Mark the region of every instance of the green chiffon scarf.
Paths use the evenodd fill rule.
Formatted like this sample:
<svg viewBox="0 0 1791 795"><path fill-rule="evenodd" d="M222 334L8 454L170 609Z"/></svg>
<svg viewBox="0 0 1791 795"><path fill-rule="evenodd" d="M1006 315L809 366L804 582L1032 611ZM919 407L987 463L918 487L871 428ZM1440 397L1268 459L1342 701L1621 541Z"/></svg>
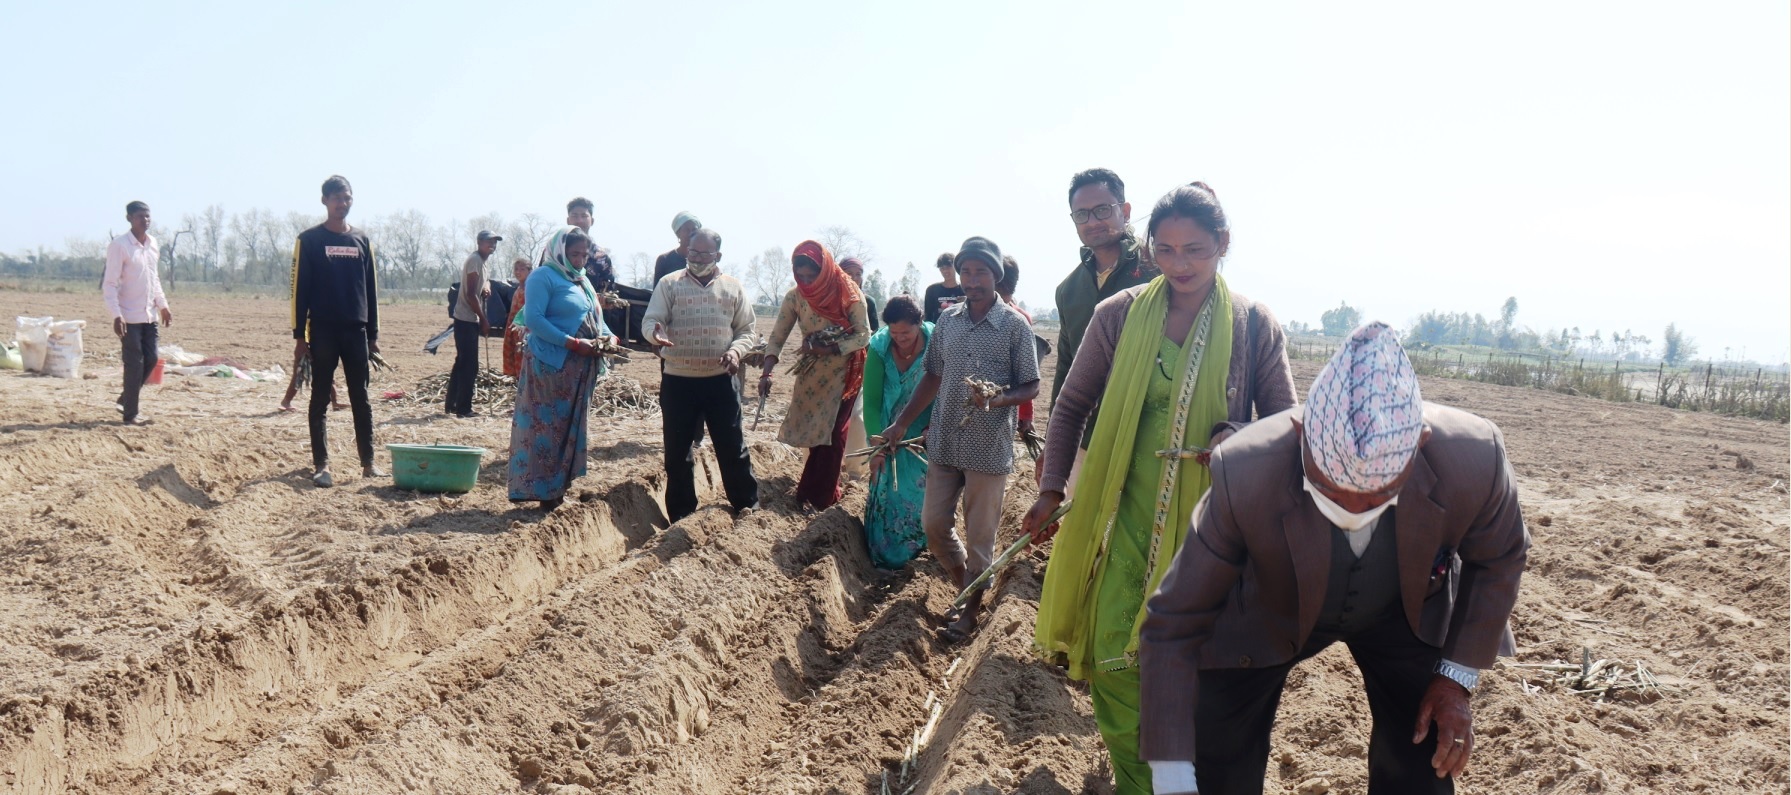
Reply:
<svg viewBox="0 0 1791 795"><path fill-rule="evenodd" d="M1162 276L1156 277L1130 307L1114 356L1094 432L1076 486L1076 498L1056 537L1050 556L1035 632L1035 653L1048 662L1067 667L1071 678L1086 679L1093 666L1094 594L1105 563L1124 485L1137 443L1155 444L1165 451L1207 446L1213 426L1228 419L1226 384L1229 373L1233 326L1229 292L1225 280L1219 276L1183 347L1184 359L1176 364L1176 384L1167 439L1141 440L1136 438L1150 376L1164 332L1171 289ZM1194 506L1210 486L1210 472L1196 461L1171 455L1164 457L1150 539L1145 594L1153 593L1184 540ZM1135 659L1139 628L1147 612L1141 607L1131 619L1131 637L1125 649Z"/></svg>

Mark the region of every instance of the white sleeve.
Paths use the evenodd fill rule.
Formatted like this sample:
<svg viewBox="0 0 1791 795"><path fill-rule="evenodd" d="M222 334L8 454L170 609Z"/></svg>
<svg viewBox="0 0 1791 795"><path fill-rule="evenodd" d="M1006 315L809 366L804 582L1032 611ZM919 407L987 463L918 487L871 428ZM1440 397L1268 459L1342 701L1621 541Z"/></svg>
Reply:
<svg viewBox="0 0 1791 795"><path fill-rule="evenodd" d="M1198 793L1194 763L1189 761L1149 761L1152 773L1153 791L1158 795L1170 795L1174 793Z"/></svg>

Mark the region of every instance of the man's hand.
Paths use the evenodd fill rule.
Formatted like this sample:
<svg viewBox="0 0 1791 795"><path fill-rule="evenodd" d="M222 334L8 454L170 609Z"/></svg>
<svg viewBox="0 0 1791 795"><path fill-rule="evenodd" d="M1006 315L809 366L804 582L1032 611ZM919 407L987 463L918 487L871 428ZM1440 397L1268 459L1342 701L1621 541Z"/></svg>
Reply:
<svg viewBox="0 0 1791 795"><path fill-rule="evenodd" d="M762 375L758 385L758 394L761 399L766 398L770 395L772 388L772 379L771 375L767 373Z"/></svg>
<svg viewBox="0 0 1791 795"><path fill-rule="evenodd" d="M368 344L370 353L380 353L381 351L380 347L377 341L369 338Z"/></svg>
<svg viewBox="0 0 1791 795"><path fill-rule="evenodd" d="M1437 748L1432 760L1432 764L1438 778L1461 775L1473 750L1472 715L1469 703L1469 692L1458 683L1440 674L1433 676L1421 701L1413 739L1414 744L1423 742L1429 733L1430 725L1434 719L1437 729Z"/></svg>
<svg viewBox="0 0 1791 795"><path fill-rule="evenodd" d="M126 333L126 323L122 317L116 317L113 322L112 327L116 336L122 339Z"/></svg>
<svg viewBox="0 0 1791 795"><path fill-rule="evenodd" d="M161 326L165 327L169 327L172 325L173 317L170 308L164 307L160 309Z"/></svg>
<svg viewBox="0 0 1791 795"><path fill-rule="evenodd" d="M721 364L729 375L734 375L739 372L741 355L737 350L729 349L721 358Z"/></svg>
<svg viewBox="0 0 1791 795"><path fill-rule="evenodd" d="M993 397L986 397L980 392L972 391L970 397L973 407L987 410L1004 407L1009 404L1003 402L1008 394L1004 391Z"/></svg>
<svg viewBox="0 0 1791 795"><path fill-rule="evenodd" d="M876 435L880 439L902 441L908 438L902 435L906 431L906 426L897 422L892 422L892 423L880 433Z"/></svg>
<svg viewBox="0 0 1791 795"><path fill-rule="evenodd" d="M1042 491L1023 518L1022 530L1031 536L1034 544L1046 542L1054 536L1057 528L1055 524L1047 527L1043 524L1065 499L1063 493L1055 491Z"/></svg>
<svg viewBox="0 0 1791 795"><path fill-rule="evenodd" d="M300 361L305 360L310 358L310 353L308 343L302 339L296 341L295 348L294 361Z"/></svg>
<svg viewBox="0 0 1791 795"><path fill-rule="evenodd" d="M652 330L650 342L657 347L667 348L675 346L674 342L669 339L664 333L664 327L656 324Z"/></svg>

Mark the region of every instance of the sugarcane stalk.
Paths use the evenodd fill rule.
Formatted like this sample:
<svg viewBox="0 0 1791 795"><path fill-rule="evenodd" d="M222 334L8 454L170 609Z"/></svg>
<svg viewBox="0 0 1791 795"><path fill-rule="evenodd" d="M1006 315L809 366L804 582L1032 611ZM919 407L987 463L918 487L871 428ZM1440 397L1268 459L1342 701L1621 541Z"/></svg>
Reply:
<svg viewBox="0 0 1791 795"><path fill-rule="evenodd" d="M1175 448L1156 451L1155 455L1159 458L1185 460L1195 459L1202 455L1211 454L1211 448L1197 447Z"/></svg>
<svg viewBox="0 0 1791 795"><path fill-rule="evenodd" d="M755 415L755 419L752 428L756 432L762 419L768 395L761 394L759 398Z"/></svg>
<svg viewBox="0 0 1791 795"><path fill-rule="evenodd" d="M831 325L821 331L814 334L806 348L811 349L828 345L836 345L851 336L852 330L835 325ZM798 357L797 361L788 372L795 375L802 375L810 371L821 359L820 355L805 350Z"/></svg>
<svg viewBox="0 0 1791 795"><path fill-rule="evenodd" d="M369 363L373 369L383 371L394 371L397 369L388 363L379 352L372 352L369 356Z"/></svg>
<svg viewBox="0 0 1791 795"><path fill-rule="evenodd" d="M988 402L998 398L1004 391L1003 387L990 381L973 376L966 376L965 380L970 390L970 394L966 399L965 404L968 410L959 423L960 428L968 424L972 415L971 411L978 407L976 398L980 395L983 399L982 410L986 412L990 410Z"/></svg>
<svg viewBox="0 0 1791 795"><path fill-rule="evenodd" d="M1042 459L1044 451L1045 437L1036 433L1032 428L1023 427L1018 430L1018 440L1024 444L1031 459L1035 462Z"/></svg>
<svg viewBox="0 0 1791 795"><path fill-rule="evenodd" d="M997 573L1008 565L1032 540L1030 534L1022 534L1012 545L996 558L988 568L968 585L964 588L952 605L953 610L960 610L969 603L972 594L993 578ZM1072 500L1065 500L1049 516L1041 526L1048 527L1058 522L1070 511Z"/></svg>

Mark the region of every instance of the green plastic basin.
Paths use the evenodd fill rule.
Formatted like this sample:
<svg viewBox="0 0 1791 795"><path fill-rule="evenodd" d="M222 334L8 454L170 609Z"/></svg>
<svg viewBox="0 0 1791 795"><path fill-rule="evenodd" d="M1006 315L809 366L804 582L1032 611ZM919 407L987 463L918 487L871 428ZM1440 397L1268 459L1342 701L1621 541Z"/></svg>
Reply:
<svg viewBox="0 0 1791 795"><path fill-rule="evenodd" d="M394 483L399 488L430 492L468 492L475 487L482 459L487 452L484 448L440 444L432 445L388 444L387 449L391 455Z"/></svg>

